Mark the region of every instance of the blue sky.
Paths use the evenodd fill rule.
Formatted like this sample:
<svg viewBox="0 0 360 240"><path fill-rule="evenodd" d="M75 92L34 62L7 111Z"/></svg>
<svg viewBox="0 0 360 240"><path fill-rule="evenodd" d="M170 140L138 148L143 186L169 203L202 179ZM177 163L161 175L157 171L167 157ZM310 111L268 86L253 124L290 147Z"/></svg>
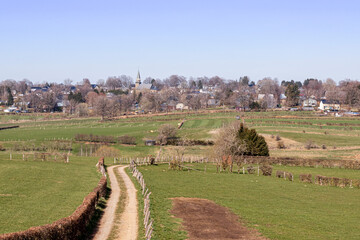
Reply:
<svg viewBox="0 0 360 240"><path fill-rule="evenodd" d="M359 59L360 55L360 1L348 0L211 0L153 1L77 0L0 0L0 80L11 79L19 80L26 78L34 82L61 82L68 77L76 82L88 77L92 82L112 76L124 74L135 77L139 67L142 77L164 78L176 73L187 77L212 76L216 75L229 79L237 79L241 76L248 75L250 79L256 81L265 77L302 81L310 77L321 79L332 78L337 81L347 78L360 79Z"/></svg>

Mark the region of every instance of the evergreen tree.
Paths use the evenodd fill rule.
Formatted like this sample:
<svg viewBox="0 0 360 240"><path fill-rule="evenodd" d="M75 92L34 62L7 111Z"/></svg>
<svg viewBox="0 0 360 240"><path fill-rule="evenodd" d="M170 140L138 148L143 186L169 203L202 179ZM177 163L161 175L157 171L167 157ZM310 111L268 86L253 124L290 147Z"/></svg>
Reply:
<svg viewBox="0 0 360 240"><path fill-rule="evenodd" d="M297 106L299 101L299 97L300 93L298 85L294 84L289 84L286 89L285 94L287 98L286 97L286 101L288 105L289 106Z"/></svg>
<svg viewBox="0 0 360 240"><path fill-rule="evenodd" d="M11 92L11 90L8 86L7 88L7 94L8 92L7 96L8 94L7 99L7 105L10 106L14 104L14 101L13 96Z"/></svg>
<svg viewBox="0 0 360 240"><path fill-rule="evenodd" d="M246 145L246 150L244 154L244 155L253 156L269 156L269 152L267 144L264 138L257 133L255 129L250 129L246 128L242 123L239 130L237 134L238 139L241 140L245 141Z"/></svg>

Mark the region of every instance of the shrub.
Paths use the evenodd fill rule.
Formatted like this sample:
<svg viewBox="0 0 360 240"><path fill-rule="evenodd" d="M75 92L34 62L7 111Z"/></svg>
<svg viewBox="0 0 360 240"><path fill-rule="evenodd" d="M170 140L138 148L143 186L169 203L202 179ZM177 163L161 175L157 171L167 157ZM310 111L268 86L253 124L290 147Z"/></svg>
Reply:
<svg viewBox="0 0 360 240"><path fill-rule="evenodd" d="M289 172L286 172L285 174L285 178L290 181L293 181L293 174Z"/></svg>
<svg viewBox="0 0 360 240"><path fill-rule="evenodd" d="M277 141L277 148L280 149L285 149L286 148L284 142L283 141L279 141L278 143Z"/></svg>
<svg viewBox="0 0 360 240"><path fill-rule="evenodd" d="M104 146L102 146L98 148L95 153L95 156L104 157L118 157L120 154L120 150L116 149L112 147Z"/></svg>
<svg viewBox="0 0 360 240"><path fill-rule="evenodd" d="M282 138L278 135L276 135L276 141L280 141L281 139Z"/></svg>
<svg viewBox="0 0 360 240"><path fill-rule="evenodd" d="M266 176L271 176L272 174L272 166L268 165L262 165L261 167L260 165L260 170L261 170L263 175Z"/></svg>
<svg viewBox="0 0 360 240"><path fill-rule="evenodd" d="M305 144L305 148L308 150L312 149L313 147L314 149L317 148L319 147L310 140Z"/></svg>
<svg viewBox="0 0 360 240"><path fill-rule="evenodd" d="M280 170L276 171L276 177L280 178L284 177L284 171L278 171Z"/></svg>
<svg viewBox="0 0 360 240"><path fill-rule="evenodd" d="M118 142L122 144L132 145L136 145L136 138L132 136L124 135L125 136L121 136L118 138Z"/></svg>
<svg viewBox="0 0 360 240"><path fill-rule="evenodd" d="M312 182L312 175L310 174L300 174L299 177L301 182L313 183Z"/></svg>
<svg viewBox="0 0 360 240"><path fill-rule="evenodd" d="M252 166L248 166L247 169L248 174L254 174L255 172L255 168Z"/></svg>

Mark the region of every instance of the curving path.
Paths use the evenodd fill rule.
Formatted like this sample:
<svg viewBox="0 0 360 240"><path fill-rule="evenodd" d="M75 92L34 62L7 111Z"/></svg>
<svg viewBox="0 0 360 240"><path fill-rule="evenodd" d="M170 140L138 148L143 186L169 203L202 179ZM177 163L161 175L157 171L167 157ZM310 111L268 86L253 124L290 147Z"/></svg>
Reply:
<svg viewBox="0 0 360 240"><path fill-rule="evenodd" d="M99 225L98 231L92 240L102 240L107 239L114 225L115 217L115 212L118 204L125 204L124 209L120 217L119 225L117 226L118 230L118 234L116 239L129 240L136 240L138 233L138 214L136 193L137 191L135 187L130 179L124 170L127 166L112 166L107 169L108 173L111 183L111 194L107 202L107 206L104 213ZM119 186L119 184L114 173L114 170L119 172L120 176L123 180L127 189L127 192L122 192ZM127 199L126 203L119 203L120 194L127 194Z"/></svg>

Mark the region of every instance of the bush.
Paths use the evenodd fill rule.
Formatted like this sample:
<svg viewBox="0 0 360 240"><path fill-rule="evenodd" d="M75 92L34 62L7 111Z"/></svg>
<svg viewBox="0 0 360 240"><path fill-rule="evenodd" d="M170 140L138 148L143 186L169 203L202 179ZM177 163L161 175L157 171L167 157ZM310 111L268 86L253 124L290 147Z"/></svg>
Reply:
<svg viewBox="0 0 360 240"><path fill-rule="evenodd" d="M125 136L121 136L118 138L118 142L122 144L132 145L136 145L136 138L132 136L124 135Z"/></svg>
<svg viewBox="0 0 360 240"><path fill-rule="evenodd" d="M261 170L263 175L266 176L271 176L272 174L272 166L268 165L262 165L261 167L260 165L260 170Z"/></svg>
<svg viewBox="0 0 360 240"><path fill-rule="evenodd" d="M252 166L248 166L247 169L248 174L254 174L255 172L255 168Z"/></svg>
<svg viewBox="0 0 360 240"><path fill-rule="evenodd" d="M277 148L280 149L285 149L286 148L284 142L283 141L279 141L278 143L277 141Z"/></svg>
<svg viewBox="0 0 360 240"><path fill-rule="evenodd" d="M300 174L299 177L301 182L313 183L312 182L312 175L310 174Z"/></svg>
<svg viewBox="0 0 360 240"><path fill-rule="evenodd" d="M95 156L104 157L116 157L120 156L120 150L116 149L112 147L104 146L102 146L96 150L95 155Z"/></svg>
<svg viewBox="0 0 360 240"><path fill-rule="evenodd" d="M319 147L310 140L305 144L305 148L308 150L317 148Z"/></svg>
<svg viewBox="0 0 360 240"><path fill-rule="evenodd" d="M112 136L97 135L87 134L76 134L75 136L75 140L78 141L96 142L112 143L116 143L116 141L114 137Z"/></svg>
<svg viewBox="0 0 360 240"><path fill-rule="evenodd" d="M278 135L276 135L276 141L280 141L281 139L282 138Z"/></svg>

